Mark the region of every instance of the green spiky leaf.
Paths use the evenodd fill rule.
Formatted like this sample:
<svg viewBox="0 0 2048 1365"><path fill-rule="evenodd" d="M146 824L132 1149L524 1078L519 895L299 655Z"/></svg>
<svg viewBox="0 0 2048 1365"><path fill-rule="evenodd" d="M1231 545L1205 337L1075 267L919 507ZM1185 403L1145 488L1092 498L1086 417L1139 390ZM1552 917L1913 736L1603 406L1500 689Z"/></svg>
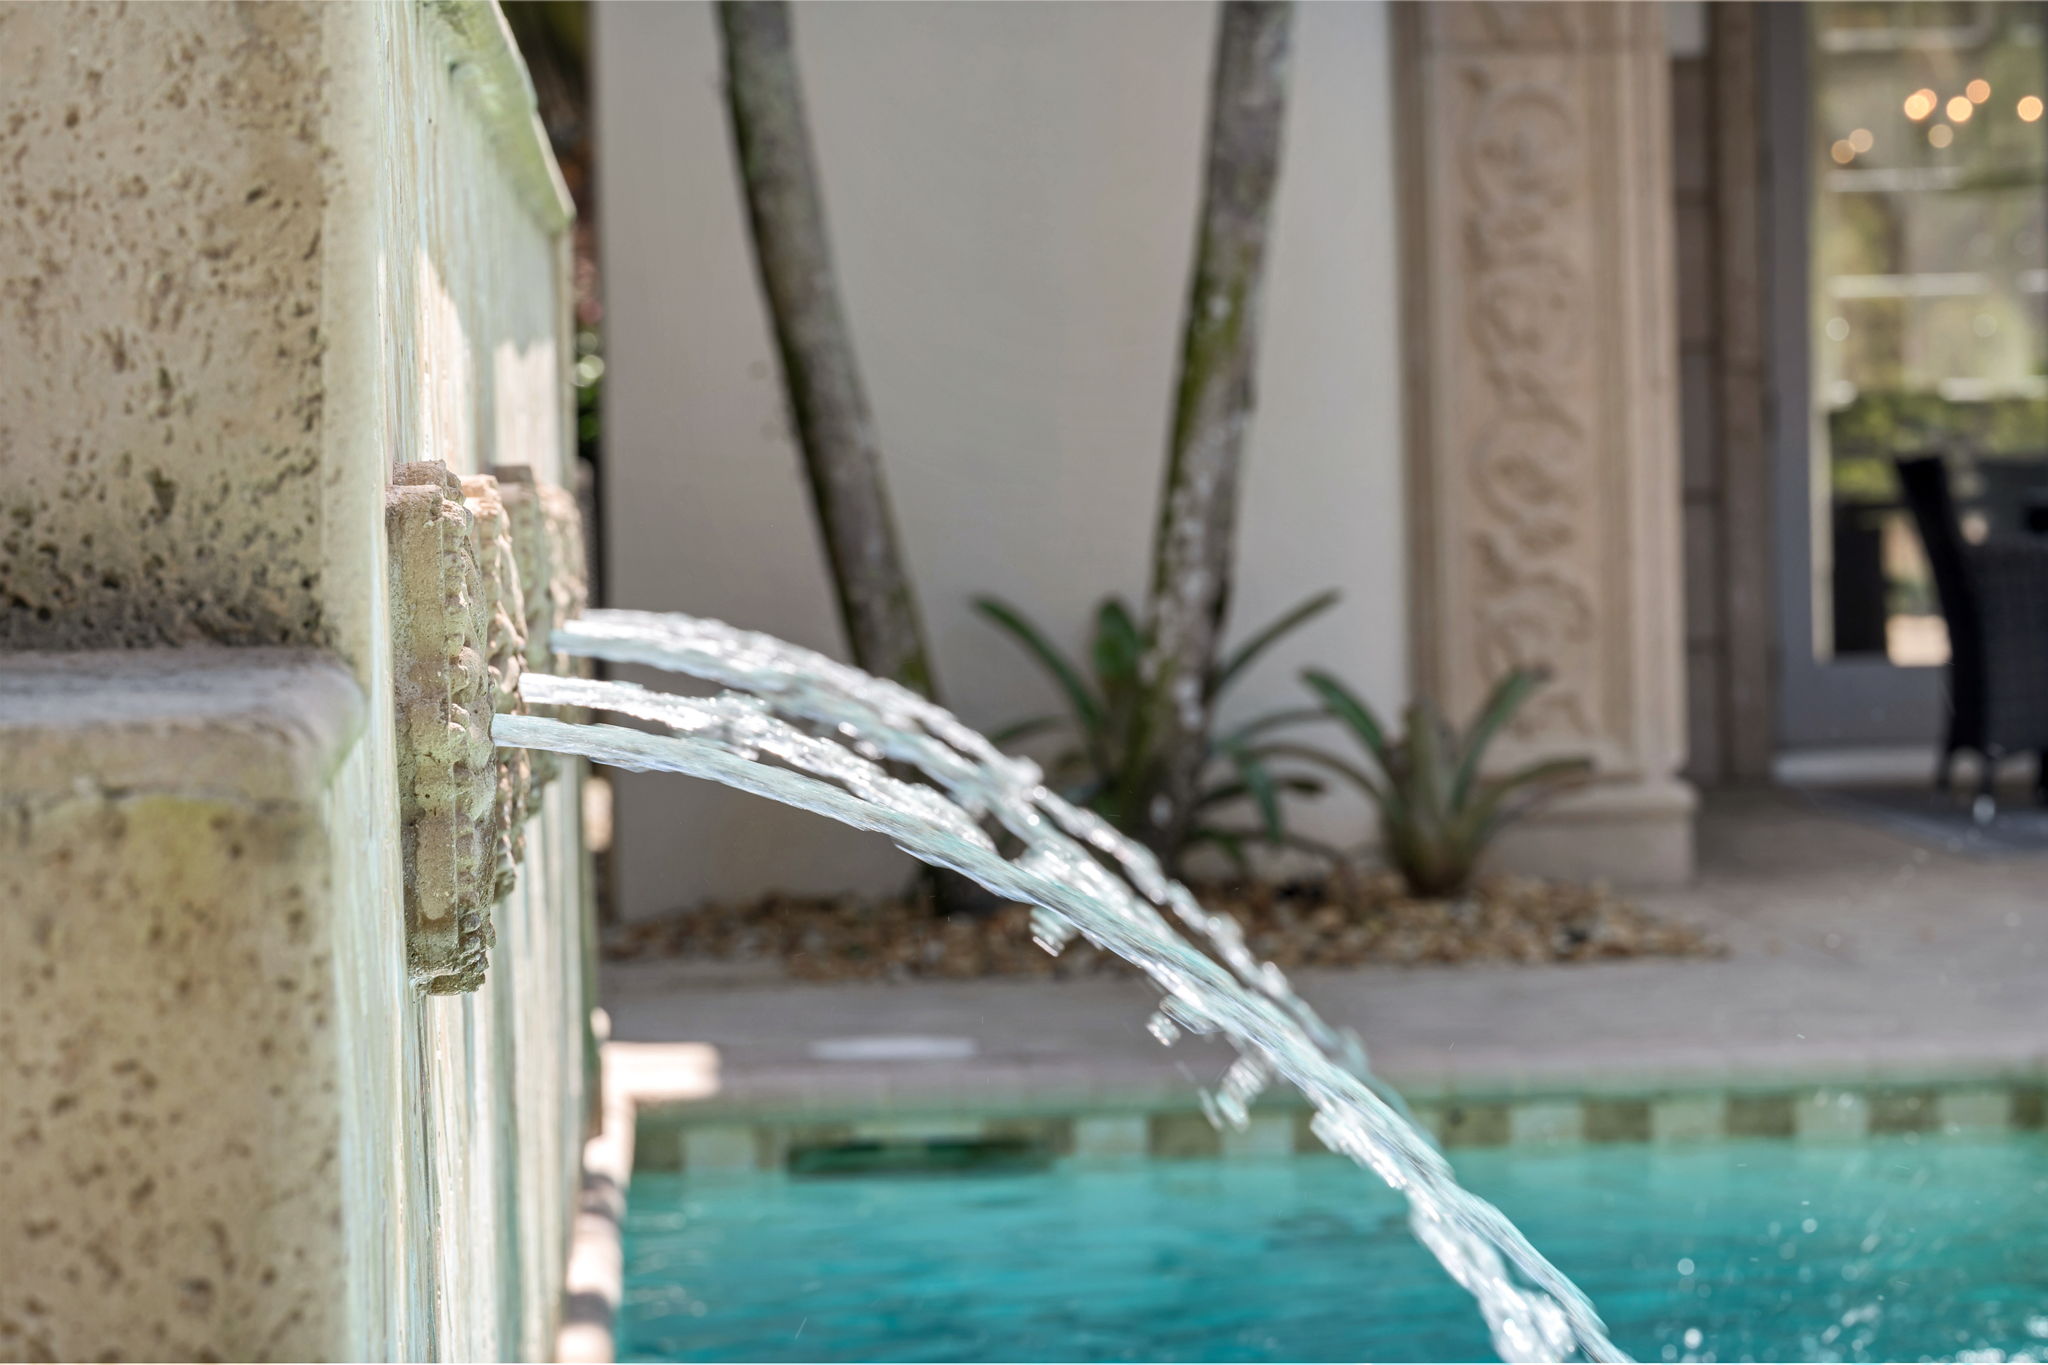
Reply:
<svg viewBox="0 0 2048 1365"><path fill-rule="evenodd" d="M1190 830L1186 842L1191 846L1212 845L1219 848L1232 862L1242 877L1249 879L1251 875L1251 864L1245 848L1245 836L1242 832L1205 826L1201 826Z"/></svg>
<svg viewBox="0 0 2048 1365"><path fill-rule="evenodd" d="M1265 836L1270 841L1277 841L1283 831L1278 791L1271 773L1261 760L1240 747L1233 747L1227 754L1259 812Z"/></svg>
<svg viewBox="0 0 2048 1365"><path fill-rule="evenodd" d="M1018 721L992 731L988 736L991 742L1002 747L1045 732L1072 725L1071 719L1063 716L1043 715Z"/></svg>
<svg viewBox="0 0 2048 1365"><path fill-rule="evenodd" d="M1312 746L1275 742L1251 747L1248 752L1260 759L1284 758L1308 763L1322 768L1359 787L1366 796L1377 804L1384 804L1390 800L1398 802L1398 794L1388 785L1358 766Z"/></svg>
<svg viewBox="0 0 2048 1365"><path fill-rule="evenodd" d="M1271 645L1336 604L1340 597L1339 590L1329 589L1308 598L1280 616L1231 653L1209 679L1205 691L1210 700L1218 697Z"/></svg>
<svg viewBox="0 0 2048 1365"><path fill-rule="evenodd" d="M1499 680L1480 709L1464 740L1451 795L1452 806L1460 805L1467 797L1483 766L1485 751L1498 733L1547 678L1540 670L1518 668L1510 671Z"/></svg>
<svg viewBox="0 0 2048 1365"><path fill-rule="evenodd" d="M1204 810L1246 797L1249 793L1249 787L1241 778L1217 783L1204 789L1195 802L1196 810ZM1322 795L1329 789L1322 780L1308 774L1273 774L1272 783L1280 792L1312 796Z"/></svg>
<svg viewBox="0 0 2048 1365"><path fill-rule="evenodd" d="M1333 676L1324 671L1311 669L1302 674L1303 680L1322 700L1329 711L1351 729L1383 771L1391 775L1396 771L1397 761L1378 718L1366 704Z"/></svg>
<svg viewBox="0 0 2048 1365"><path fill-rule="evenodd" d="M975 599L973 605L978 612L1009 634L1051 675L1064 693L1083 731L1093 739L1099 736L1103 726L1103 709L1077 670L1042 634L1035 626L1016 609L994 597L984 596Z"/></svg>
<svg viewBox="0 0 2048 1365"><path fill-rule="evenodd" d="M1143 647L1140 634L1127 608L1118 598L1105 598L1098 608L1093 643L1093 661L1100 689L1106 699L1136 689Z"/></svg>
<svg viewBox="0 0 2048 1365"><path fill-rule="evenodd" d="M1219 755L1232 744L1242 744L1267 731L1288 726L1330 720L1331 716L1327 710L1311 707L1292 707L1273 711L1249 721L1214 741L1211 746L1211 755Z"/></svg>

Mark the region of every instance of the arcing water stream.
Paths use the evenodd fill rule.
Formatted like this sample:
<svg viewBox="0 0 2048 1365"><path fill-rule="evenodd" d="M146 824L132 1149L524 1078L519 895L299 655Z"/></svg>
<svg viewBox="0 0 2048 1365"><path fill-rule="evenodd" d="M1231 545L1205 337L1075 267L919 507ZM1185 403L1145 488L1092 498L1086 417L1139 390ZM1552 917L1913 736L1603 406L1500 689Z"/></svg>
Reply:
<svg viewBox="0 0 2048 1365"><path fill-rule="evenodd" d="M1459 1186L1442 1154L1375 1088L1354 1036L1330 1028L1299 998L1280 969L1251 955L1234 919L1209 913L1144 850L1048 790L1035 763L1004 754L944 709L894 684L778 639L683 615L597 610L555 631L554 647L573 656L648 665L712 682L730 690L708 700L654 692L632 684L527 674L520 691L529 705L589 708L660 723L670 734L527 715L500 715L493 732L499 744L580 755L613 766L702 776L882 834L915 857L968 875L999 895L1034 905L1038 942L1055 954L1077 933L1139 966L1165 996L1150 1030L1165 1044L1186 1032L1221 1035L1239 1053L1206 1103L1213 1121L1243 1127L1252 1101L1276 1076L1295 1086L1317 1110L1313 1130L1328 1147L1368 1167L1407 1200L1412 1232L1477 1303L1499 1352L1508 1361L1623 1360L1587 1299L1498 1210ZM991 820L1023 847L1020 856L1004 856L983 826ZM933 786L892 778L883 764L915 767Z"/></svg>

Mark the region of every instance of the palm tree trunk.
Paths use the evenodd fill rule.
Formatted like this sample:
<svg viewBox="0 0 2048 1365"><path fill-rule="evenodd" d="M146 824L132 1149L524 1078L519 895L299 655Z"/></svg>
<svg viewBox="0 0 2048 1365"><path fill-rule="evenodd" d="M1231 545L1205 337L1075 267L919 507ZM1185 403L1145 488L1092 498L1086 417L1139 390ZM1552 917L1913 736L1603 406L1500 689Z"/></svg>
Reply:
<svg viewBox="0 0 2048 1365"><path fill-rule="evenodd" d="M872 420L837 291L792 45L789 8L782 0L724 0L717 6L725 59L725 85L755 258L779 353L785 389L849 647L858 666L933 698L935 679L911 585L898 546Z"/></svg>
<svg viewBox="0 0 2048 1365"><path fill-rule="evenodd" d="M861 668L937 700L937 683L907 570L901 558L871 416L837 290L792 43L790 13L784 0L721 0L717 8L725 59L725 85L754 254L780 358L783 380L843 627L854 660ZM980 913L998 903L974 881L944 868L920 868L920 876L942 914Z"/></svg>
<svg viewBox="0 0 2048 1365"><path fill-rule="evenodd" d="M1278 178L1287 90L1291 5L1277 0L1227 0L1221 7L1209 109L1207 155L1194 265L1185 319L1165 482L1160 504L1147 615L1146 712L1140 723L1145 751L1157 756L1146 820L1146 843L1169 856L1182 842L1189 820L1210 722L1206 680L1214 665L1230 596L1240 465L1252 409L1258 309L1271 213Z"/></svg>

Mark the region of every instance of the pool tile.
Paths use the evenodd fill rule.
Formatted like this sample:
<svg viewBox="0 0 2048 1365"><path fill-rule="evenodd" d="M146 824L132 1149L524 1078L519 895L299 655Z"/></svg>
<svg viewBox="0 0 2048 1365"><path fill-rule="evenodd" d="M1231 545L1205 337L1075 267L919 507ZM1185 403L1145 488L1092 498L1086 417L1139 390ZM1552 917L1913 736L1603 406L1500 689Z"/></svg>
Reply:
<svg viewBox="0 0 2048 1365"><path fill-rule="evenodd" d="M1410 1112L1418 1126L1438 1142L1442 1144L1446 1120L1443 1106L1435 1104L1415 1104L1410 1106ZM1300 1131L1297 1150L1310 1151L1321 1151L1326 1150L1304 1123ZM1302 1140L1308 1145L1299 1145Z"/></svg>
<svg viewBox="0 0 2048 1365"><path fill-rule="evenodd" d="M1800 1140L1833 1141L1861 1139L1869 1132L1871 1104L1859 1091L1822 1089L1797 1096L1793 1100L1795 1134Z"/></svg>
<svg viewBox="0 0 2048 1365"><path fill-rule="evenodd" d="M1074 1151L1077 1120L1065 1117L1040 1117L1015 1116L989 1119L984 1125L984 1136L994 1139L1016 1139L1026 1141L1060 1156L1070 1155Z"/></svg>
<svg viewBox="0 0 2048 1365"><path fill-rule="evenodd" d="M1218 1156L1221 1151L1221 1136L1203 1113L1156 1113L1149 1118L1148 1147L1153 1157L1163 1159L1186 1159Z"/></svg>
<svg viewBox="0 0 2048 1365"><path fill-rule="evenodd" d="M1460 1103L1453 1102L1443 1108L1443 1122L1439 1135L1445 1147L1500 1146L1508 1142L1510 1133L1508 1106L1492 1102Z"/></svg>
<svg viewBox="0 0 2048 1365"><path fill-rule="evenodd" d="M1682 1143L1720 1140L1733 1132L1729 1097L1718 1094L1664 1096L1649 1105L1650 1140L1660 1143ZM1786 1131L1790 1128L1789 1109L1784 1120Z"/></svg>
<svg viewBox="0 0 2048 1365"><path fill-rule="evenodd" d="M1732 1137L1789 1137L1796 1131L1796 1118L1793 1097L1782 1094L1732 1095L1726 1099L1726 1135Z"/></svg>
<svg viewBox="0 0 2048 1365"><path fill-rule="evenodd" d="M2015 1111L2014 1094L2005 1088L1951 1089L1938 1096L1938 1115L1940 1130L1945 1133L1976 1133L2006 1130L2013 1125Z"/></svg>
<svg viewBox="0 0 2048 1365"><path fill-rule="evenodd" d="M642 1120L636 1125L631 1152L633 1170L673 1172L682 1169L681 1128L671 1123Z"/></svg>
<svg viewBox="0 0 2048 1365"><path fill-rule="evenodd" d="M687 1172L755 1170L757 1166L755 1131L750 1125L705 1125L685 1128L681 1132L682 1169Z"/></svg>
<svg viewBox="0 0 2048 1365"><path fill-rule="evenodd" d="M1910 1090L1879 1090L1870 1095L1868 1131L1873 1134L1893 1134L1926 1132L1934 1130L1938 1123L1936 1093L1930 1089Z"/></svg>
<svg viewBox="0 0 2048 1365"><path fill-rule="evenodd" d="M1264 1112L1251 1114L1246 1130L1225 1129L1220 1135L1221 1152L1226 1157L1245 1158L1279 1157L1292 1155L1294 1147L1294 1116L1292 1112Z"/></svg>
<svg viewBox="0 0 2048 1365"><path fill-rule="evenodd" d="M1584 1137L1589 1142L1631 1142L1648 1140L1652 1133L1652 1113L1650 1104L1643 1100L1599 1098L1586 1100L1582 1102Z"/></svg>
<svg viewBox="0 0 2048 1365"><path fill-rule="evenodd" d="M988 1121L980 1117L963 1115L931 1115L880 1118L857 1121L852 1127L852 1137L857 1140L894 1141L916 1141L936 1139L970 1139L985 1136Z"/></svg>
<svg viewBox="0 0 2048 1365"><path fill-rule="evenodd" d="M1075 1118L1071 1130L1072 1155L1081 1160L1120 1160L1146 1157L1150 1150L1147 1115L1089 1115Z"/></svg>
<svg viewBox="0 0 2048 1365"><path fill-rule="evenodd" d="M1508 1142L1515 1146L1562 1145L1582 1142L1585 1137L1584 1107L1579 1100L1546 1100L1513 1104L1508 1110Z"/></svg>
<svg viewBox="0 0 2048 1365"><path fill-rule="evenodd" d="M854 1132L852 1123L838 1122L794 1124L772 1127L764 1126L757 1133L757 1159L762 1170L783 1170L789 1163L791 1152L798 1149L841 1146L853 1140Z"/></svg>

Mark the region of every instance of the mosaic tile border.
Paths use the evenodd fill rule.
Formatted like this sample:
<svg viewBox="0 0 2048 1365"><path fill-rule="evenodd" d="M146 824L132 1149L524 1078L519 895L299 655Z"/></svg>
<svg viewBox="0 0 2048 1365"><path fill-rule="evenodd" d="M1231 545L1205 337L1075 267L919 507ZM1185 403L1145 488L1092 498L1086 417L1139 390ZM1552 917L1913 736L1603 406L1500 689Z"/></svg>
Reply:
<svg viewBox="0 0 2048 1365"><path fill-rule="evenodd" d="M1754 1137L1794 1138L1809 1141L1854 1141L1873 1134L1957 1135L2040 1130L2048 1125L2048 1082L2026 1081L1899 1086L1878 1084L1771 1090L1690 1091L1631 1097L1612 1095L1424 1099L1410 1107L1446 1149L1616 1142L1683 1143ZM906 1114L836 1120L694 1117L684 1108L648 1107L637 1114L636 1166L644 1170L722 1172L786 1170L792 1150L865 1142L902 1143L972 1139L1026 1139L1058 1156L1085 1161L1270 1158L1325 1150L1309 1130L1306 1108L1261 1108L1243 1130L1215 1129L1199 1110L1187 1108L1032 1115Z"/></svg>

